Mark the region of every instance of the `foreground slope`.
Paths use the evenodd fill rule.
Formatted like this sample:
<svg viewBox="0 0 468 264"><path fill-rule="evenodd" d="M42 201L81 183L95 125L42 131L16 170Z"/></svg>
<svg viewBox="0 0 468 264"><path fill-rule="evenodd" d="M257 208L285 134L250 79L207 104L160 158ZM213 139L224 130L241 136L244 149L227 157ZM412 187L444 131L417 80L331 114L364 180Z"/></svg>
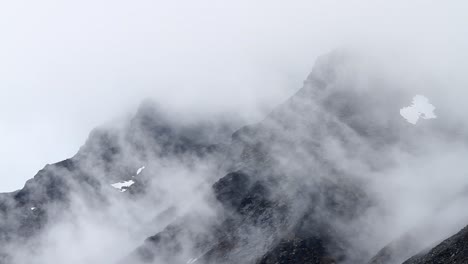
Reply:
<svg viewBox="0 0 468 264"><path fill-rule="evenodd" d="M466 227L456 234L449 238L444 241L427 252L419 254L411 258L402 264L440 264L444 263L457 264L463 264L468 263L468 227Z"/></svg>

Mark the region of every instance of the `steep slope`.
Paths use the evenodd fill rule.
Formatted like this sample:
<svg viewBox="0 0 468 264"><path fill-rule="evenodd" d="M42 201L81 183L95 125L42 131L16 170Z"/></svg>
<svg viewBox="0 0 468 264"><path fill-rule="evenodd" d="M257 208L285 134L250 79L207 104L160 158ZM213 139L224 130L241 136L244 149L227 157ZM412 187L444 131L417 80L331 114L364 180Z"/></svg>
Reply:
<svg viewBox="0 0 468 264"><path fill-rule="evenodd" d="M454 264L463 264L468 263L468 227L466 227L459 232L441 243L429 251L415 256L404 262L403 264L443 264L447 263Z"/></svg>
<svg viewBox="0 0 468 264"><path fill-rule="evenodd" d="M70 209L76 204L77 200L87 207L96 209L109 207L113 200L123 196L130 200L136 200L146 192L149 177L145 172L143 166L148 159L163 159L167 157L177 156L181 157L188 156L192 157L192 162L203 157L211 157L222 158L220 149L199 136L204 131L211 129L217 129L217 136L221 137L228 127L213 127L209 123L183 127L172 124L160 111L154 103L148 101L143 103L134 118L129 121L123 129L111 128L100 128L93 131L85 144L74 157L45 167L32 179L28 181L22 189L12 193L0 193L0 263L12 263L12 252L20 255L37 254L34 248L40 248L41 236L47 235L46 231L74 212ZM119 187L121 194L114 189L118 182L130 182L132 186ZM15 248L21 248L27 244L26 252L17 253Z"/></svg>
<svg viewBox="0 0 468 264"><path fill-rule="evenodd" d="M226 167L229 173L214 184L213 188L216 196L225 208L224 219L215 230L220 230L210 235L214 240L200 247L197 243L179 243L169 249L165 247L186 238L184 223L176 224L177 228L171 226L157 235L148 239L143 247L137 250L135 258L145 262L158 262L178 263L181 252L192 251L200 263L268 263L281 259L278 252L293 248L302 248L303 255L310 251L315 255L296 258L298 263L307 259L314 263L325 263L344 259L350 242L337 230L338 222L351 221L371 204L360 186L362 182L337 167L322 154L326 152L321 140L332 137L348 144L358 144L347 137L347 127L334 117L334 113L328 113L311 98L312 94L320 94L322 87L315 87L315 84L325 85L328 80L318 79L323 76L311 75L305 87L299 93L277 109L259 124L245 127L233 134L231 143L228 148ZM340 67L341 55L331 56L332 61L316 68L330 67L329 71L334 71L333 67ZM127 260L128 264L136 260ZM197 232L187 231L192 235ZM168 256L163 252L171 252ZM147 252L159 252L153 254Z"/></svg>

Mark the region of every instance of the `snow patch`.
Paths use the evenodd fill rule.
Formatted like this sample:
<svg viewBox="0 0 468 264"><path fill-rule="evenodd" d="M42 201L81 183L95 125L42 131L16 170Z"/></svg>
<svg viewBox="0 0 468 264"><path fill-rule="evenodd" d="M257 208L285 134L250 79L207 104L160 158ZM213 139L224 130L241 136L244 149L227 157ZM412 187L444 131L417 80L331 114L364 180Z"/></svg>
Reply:
<svg viewBox="0 0 468 264"><path fill-rule="evenodd" d="M145 168L145 166L143 166L137 170L136 175L139 175Z"/></svg>
<svg viewBox="0 0 468 264"><path fill-rule="evenodd" d="M410 123L414 125L418 122L419 118L426 119L434 119L438 117L434 114L435 106L429 103L429 99L424 96L420 95L416 95L413 99L411 105L400 109L400 115L404 118Z"/></svg>
<svg viewBox="0 0 468 264"><path fill-rule="evenodd" d="M110 185L115 188L121 190L119 191L124 192L126 191L128 187L132 186L135 182L133 180L130 180L126 181L118 182Z"/></svg>
<svg viewBox="0 0 468 264"><path fill-rule="evenodd" d="M136 182L133 180L126 180L128 181L123 181L111 184L111 186L115 188L120 190L122 192L128 191L126 190ZM145 166L142 166L136 171L136 175L132 176L132 178L133 178L140 174L145 168Z"/></svg>
<svg viewBox="0 0 468 264"><path fill-rule="evenodd" d="M193 259L189 259L187 263L187 264L191 264L196 262L198 259L199 258L191 258Z"/></svg>

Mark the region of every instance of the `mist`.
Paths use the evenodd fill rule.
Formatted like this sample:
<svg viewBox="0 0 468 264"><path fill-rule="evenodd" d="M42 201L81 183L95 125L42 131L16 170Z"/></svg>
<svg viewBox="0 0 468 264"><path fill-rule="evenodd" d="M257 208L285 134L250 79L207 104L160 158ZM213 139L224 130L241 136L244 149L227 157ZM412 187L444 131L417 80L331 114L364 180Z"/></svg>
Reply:
<svg viewBox="0 0 468 264"><path fill-rule="evenodd" d="M373 256L382 248L407 236L412 237L408 251L397 249L395 264L457 232L468 223L468 213L464 212L468 183L466 175L467 140L468 34L467 3L460 1L432 2L408 1L268 1L224 3L215 1L81 1L76 3L48 0L40 2L20 1L0 3L0 97L1 191L10 192L19 189L42 168L46 174L72 176L63 180L70 197L66 205L25 205L34 214L50 213L42 231L24 244L22 239L6 245L0 252L10 251L13 264L34 263L115 263L146 249L144 240L170 227L188 226L174 242L183 249L178 257L168 252L156 256L152 263L192 263L214 245L215 231L234 215L220 200L212 186L227 174L240 171L266 181L272 177L275 183L269 186L272 199L283 200L292 207L289 219L273 218L271 226L245 224L236 235L249 241L237 248L249 254L232 256L240 262L253 256L261 257L282 234L294 229L309 206L302 198L317 195L322 203L316 205L318 223L330 222L334 230L343 234L336 246L337 252L349 257L340 263L358 263ZM400 114L400 109L410 106L416 95L423 95L434 107L434 119L408 123ZM344 206L359 216L343 214L326 208L326 199L344 200L342 191L331 194L322 185L342 184L356 194L356 201L343 201ZM255 143L267 145L268 158L262 160L254 150L238 150L240 142L249 146ZM174 132L174 137L155 137L147 132L156 129ZM72 165L43 167L72 157ZM111 184L131 182L132 188L115 189ZM332 80L329 89L316 89L315 85ZM15 222L16 215L2 219L1 223ZM279 231L271 236L265 235L266 230Z"/></svg>
<svg viewBox="0 0 468 264"><path fill-rule="evenodd" d="M2 137L2 191L12 191L21 187L23 183L45 165L72 156L83 143L91 129L103 123L133 113L141 100L150 97L179 111L198 112L228 112L237 114L249 122L256 121L299 88L312 67L316 57L336 48L352 46L380 49L380 53L398 53L401 57L422 60L421 69L441 76L444 80L457 81L452 76L459 76L466 63L466 4L461 1L451 1L442 3L419 1L345 1L296 1L286 4L279 1L220 3L213 1L164 3L156 1L81 1L75 4L49 0L40 2L18 1L0 3L0 26L2 40L0 46L0 70Z"/></svg>

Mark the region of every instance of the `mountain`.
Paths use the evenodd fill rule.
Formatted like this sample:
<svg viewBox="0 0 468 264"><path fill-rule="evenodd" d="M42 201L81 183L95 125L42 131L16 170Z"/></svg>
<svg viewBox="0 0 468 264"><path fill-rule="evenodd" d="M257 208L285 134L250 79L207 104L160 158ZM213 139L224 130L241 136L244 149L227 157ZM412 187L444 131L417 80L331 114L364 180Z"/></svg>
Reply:
<svg viewBox="0 0 468 264"><path fill-rule="evenodd" d="M301 89L258 123L234 129L237 124L223 118L192 121L188 118L166 113L151 101L145 101L131 120L121 127L104 127L94 130L85 144L74 157L45 167L18 192L0 194L0 241L1 263L141 263L249 263L262 264L401 263L412 256L406 263L444 263L447 251L464 264L464 235L457 235L423 256L420 252L453 231L440 228L436 219L447 212L442 209L427 210L432 219L414 229L391 223L400 219L393 212L400 204L392 188L400 187L391 180L405 171L402 166L416 175L421 174L421 164L439 165L432 161L453 150L454 143L463 151L467 144L464 127L448 125L439 115L421 113L410 122L399 114L400 109L410 104L415 94L400 82L378 70L368 57L341 51L336 51L319 58ZM433 200L430 208L444 208L448 201L455 205L468 196L457 191L455 196L439 192L440 199ZM427 227L436 227L440 231L426 236ZM426 142L441 146L433 150ZM462 191L468 184L455 184ZM416 188L402 194L402 198L412 193Z"/></svg>

